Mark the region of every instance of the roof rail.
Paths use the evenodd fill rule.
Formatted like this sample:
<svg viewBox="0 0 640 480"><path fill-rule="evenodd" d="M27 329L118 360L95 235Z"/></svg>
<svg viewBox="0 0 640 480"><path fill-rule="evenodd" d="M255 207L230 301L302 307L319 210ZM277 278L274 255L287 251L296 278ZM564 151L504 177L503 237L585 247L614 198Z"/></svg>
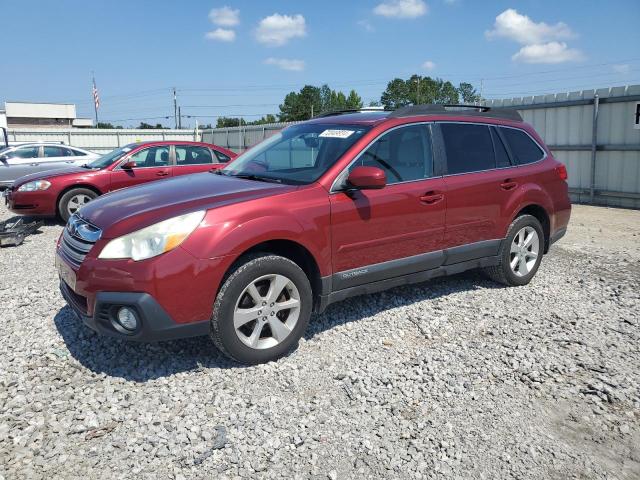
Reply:
<svg viewBox="0 0 640 480"><path fill-rule="evenodd" d="M424 104L422 105L411 105L399 108L391 113L387 118L395 118L420 115L429 115L438 114L470 116L480 116L484 117L505 119L517 121L522 121L522 118L516 109L506 108L493 108L485 106L458 104ZM447 108L456 108L459 110L447 110Z"/></svg>
<svg viewBox="0 0 640 480"><path fill-rule="evenodd" d="M385 112L390 111L383 108L375 107L362 107L364 108L352 109L347 109L327 112L321 113L312 118L320 118L340 115L344 114L366 112Z"/></svg>

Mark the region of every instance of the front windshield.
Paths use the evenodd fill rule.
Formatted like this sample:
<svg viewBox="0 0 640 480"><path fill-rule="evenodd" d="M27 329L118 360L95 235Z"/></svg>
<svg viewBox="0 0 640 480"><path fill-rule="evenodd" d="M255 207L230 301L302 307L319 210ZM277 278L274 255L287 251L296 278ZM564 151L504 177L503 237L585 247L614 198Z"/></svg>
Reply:
<svg viewBox="0 0 640 480"><path fill-rule="evenodd" d="M119 159L133 149L130 145L118 148L106 154L87 164L88 168L96 169L100 169L105 168L109 166L115 161Z"/></svg>
<svg viewBox="0 0 640 480"><path fill-rule="evenodd" d="M359 139L368 131L370 127L360 125L326 124L307 123L289 127L259 144L243 154L219 172L224 175L246 177L258 180L274 181L290 184L308 184L317 180Z"/></svg>

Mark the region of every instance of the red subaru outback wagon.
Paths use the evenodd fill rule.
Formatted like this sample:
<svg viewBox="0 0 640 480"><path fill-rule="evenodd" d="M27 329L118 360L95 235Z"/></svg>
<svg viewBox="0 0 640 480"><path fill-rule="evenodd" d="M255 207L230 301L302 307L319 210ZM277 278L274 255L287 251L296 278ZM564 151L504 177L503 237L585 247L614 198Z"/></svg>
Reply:
<svg viewBox="0 0 640 480"><path fill-rule="evenodd" d="M158 180L217 169L236 156L233 152L218 146L197 142L171 141L133 143L117 149L81 167L67 168L37 173L18 178L5 194L8 208L15 213L25 215L52 216L58 215L65 221L85 204L102 194L127 187Z"/></svg>
<svg viewBox="0 0 640 480"><path fill-rule="evenodd" d="M410 106L391 112L336 113L291 126L259 144L216 172L182 177L107 194L89 203L69 219L57 247L57 265L62 295L84 323L101 334L138 341L152 341L209 334L219 349L241 363L258 363L275 359L294 349L307 326L312 312L322 312L329 304L349 297L478 268L505 285L525 285L532 279L550 245L565 234L570 215L566 169L552 155L535 131L515 111L474 108L454 111L441 106Z"/></svg>

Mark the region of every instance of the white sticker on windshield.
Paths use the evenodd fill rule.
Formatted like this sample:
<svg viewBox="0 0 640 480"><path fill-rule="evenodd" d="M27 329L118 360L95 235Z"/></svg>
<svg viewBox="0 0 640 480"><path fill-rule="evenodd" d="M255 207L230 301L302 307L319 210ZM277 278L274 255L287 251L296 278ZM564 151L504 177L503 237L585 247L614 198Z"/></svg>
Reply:
<svg viewBox="0 0 640 480"><path fill-rule="evenodd" d="M351 130L331 129L327 129L320 134L319 137L330 138L336 138L345 139L352 135L355 131Z"/></svg>

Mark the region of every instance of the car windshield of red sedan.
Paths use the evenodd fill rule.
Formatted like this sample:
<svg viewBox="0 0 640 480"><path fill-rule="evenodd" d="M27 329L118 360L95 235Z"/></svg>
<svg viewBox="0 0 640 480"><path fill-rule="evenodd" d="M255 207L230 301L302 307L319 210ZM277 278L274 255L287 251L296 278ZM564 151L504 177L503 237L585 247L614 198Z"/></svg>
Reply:
<svg viewBox="0 0 640 480"><path fill-rule="evenodd" d="M298 185L312 183L322 176L350 147L368 131L370 127L359 125L331 124L315 124L311 123L291 126L276 134L244 153L219 172L219 174L256 180Z"/></svg>
<svg viewBox="0 0 640 480"><path fill-rule="evenodd" d="M128 146L121 147L110 152L87 164L85 168L96 169L102 169L107 167L117 160L118 160L133 149L133 146L127 145Z"/></svg>

